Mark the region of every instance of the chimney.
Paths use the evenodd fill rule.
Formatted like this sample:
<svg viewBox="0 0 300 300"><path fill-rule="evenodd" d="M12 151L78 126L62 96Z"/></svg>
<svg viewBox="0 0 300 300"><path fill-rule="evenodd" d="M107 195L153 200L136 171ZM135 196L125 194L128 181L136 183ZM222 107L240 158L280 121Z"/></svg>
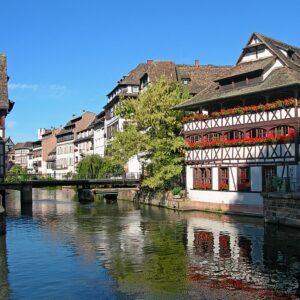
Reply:
<svg viewBox="0 0 300 300"><path fill-rule="evenodd" d="M153 60L147 60L147 64L149 64L153 63Z"/></svg>
<svg viewBox="0 0 300 300"><path fill-rule="evenodd" d="M194 60L194 65L198 67L199 65L199 60L197 59Z"/></svg>

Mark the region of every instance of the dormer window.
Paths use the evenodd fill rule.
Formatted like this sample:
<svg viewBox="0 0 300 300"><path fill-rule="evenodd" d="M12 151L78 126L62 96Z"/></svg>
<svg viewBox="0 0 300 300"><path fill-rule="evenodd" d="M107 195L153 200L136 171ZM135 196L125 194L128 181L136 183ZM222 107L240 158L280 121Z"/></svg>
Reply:
<svg viewBox="0 0 300 300"><path fill-rule="evenodd" d="M181 78L181 80L182 84L186 85L190 83L189 82L192 80L189 78Z"/></svg>
<svg viewBox="0 0 300 300"><path fill-rule="evenodd" d="M290 59L293 59L294 51L290 49L288 51L287 49L287 54Z"/></svg>
<svg viewBox="0 0 300 300"><path fill-rule="evenodd" d="M141 78L140 81L140 85L141 89L145 88L148 84L149 82L149 78L148 74L144 74Z"/></svg>

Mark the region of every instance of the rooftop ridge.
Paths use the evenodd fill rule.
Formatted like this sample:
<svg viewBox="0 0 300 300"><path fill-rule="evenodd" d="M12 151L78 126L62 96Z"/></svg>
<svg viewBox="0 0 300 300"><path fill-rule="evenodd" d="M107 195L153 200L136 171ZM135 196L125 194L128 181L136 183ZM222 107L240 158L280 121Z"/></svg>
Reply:
<svg viewBox="0 0 300 300"><path fill-rule="evenodd" d="M264 39L268 39L280 44L284 45L300 50L300 48L296 46L289 44L285 42L283 42L279 40L265 35L258 32L257 32L252 33L258 36L258 37L262 37Z"/></svg>

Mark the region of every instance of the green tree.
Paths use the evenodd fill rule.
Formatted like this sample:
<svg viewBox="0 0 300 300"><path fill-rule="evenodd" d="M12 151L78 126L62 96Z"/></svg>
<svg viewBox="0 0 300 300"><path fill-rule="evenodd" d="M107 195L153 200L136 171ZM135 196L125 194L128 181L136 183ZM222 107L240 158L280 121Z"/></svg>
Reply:
<svg viewBox="0 0 300 300"><path fill-rule="evenodd" d="M142 185L151 188L168 188L172 179L179 176L182 171L182 158L180 154L183 150L185 144L183 138L179 134L181 127L182 112L173 110L174 106L182 102L188 98L188 92L179 86L178 82L169 81L166 77L162 77L140 94L137 99L123 100L117 110L117 114L126 119L128 125L125 127L123 132L116 132L112 144L112 151L113 159L120 164L125 164L132 155L139 154L146 163L145 175Z"/></svg>
<svg viewBox="0 0 300 300"><path fill-rule="evenodd" d="M6 181L9 182L18 182L25 181L30 179L30 175L28 174L26 169L21 167L20 165L15 165L7 172L6 177Z"/></svg>
<svg viewBox="0 0 300 300"><path fill-rule="evenodd" d="M76 177L79 179L90 179L105 178L105 177L117 174L122 174L123 172L123 168L119 165L114 162L109 158L104 158L98 155L88 155L79 162Z"/></svg>

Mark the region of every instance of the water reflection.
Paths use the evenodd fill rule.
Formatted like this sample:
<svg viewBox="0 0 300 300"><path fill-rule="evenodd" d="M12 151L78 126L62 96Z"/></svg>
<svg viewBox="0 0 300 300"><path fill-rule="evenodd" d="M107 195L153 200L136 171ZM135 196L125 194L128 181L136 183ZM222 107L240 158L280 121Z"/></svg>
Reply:
<svg viewBox="0 0 300 300"><path fill-rule="evenodd" d="M34 227L33 244L27 248L42 247L46 253L52 248L58 248L59 252L55 253L62 264L55 267L58 271L68 263L73 271L75 266L80 280L73 284L56 284L55 289L58 296L65 295L70 298L70 292L83 291L83 299L102 297L105 290L108 299L156 299L241 299L268 299L272 298L283 299L299 296L300 260L300 233L296 230L267 226L259 219L223 216L198 212L188 213L180 213L169 210L143 206L139 207L130 202L102 203L95 205L78 205L74 199L74 190L61 190L55 191L35 190L34 194L35 200L33 204L31 218L21 217L17 196L11 199L7 206L8 215L8 238L11 242L12 232L20 232L21 228L26 228L26 233L21 232L19 238L28 238L28 234ZM51 286L41 288L40 293L29 275L23 282L30 287L26 291L31 298L35 295L42 297ZM17 295L18 285L14 284L16 273L13 267L16 262L11 258L10 279L13 295ZM33 275L38 271L35 256L30 256L30 271ZM65 270L60 276L72 276ZM37 294L29 295L34 288Z"/></svg>

